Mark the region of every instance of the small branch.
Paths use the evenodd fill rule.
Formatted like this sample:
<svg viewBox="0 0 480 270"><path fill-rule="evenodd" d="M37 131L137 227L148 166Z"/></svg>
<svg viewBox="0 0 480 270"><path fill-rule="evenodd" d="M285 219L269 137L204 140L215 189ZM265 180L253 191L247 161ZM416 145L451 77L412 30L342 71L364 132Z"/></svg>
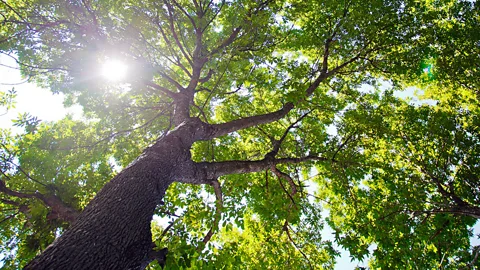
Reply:
<svg viewBox="0 0 480 270"><path fill-rule="evenodd" d="M371 50L364 51L362 50L355 55L355 56L339 65L334 68L331 72L332 73L336 73L348 65L358 60L367 55L371 52L375 51L375 49L369 49ZM369 44L365 45L368 46Z"/></svg>
<svg viewBox="0 0 480 270"><path fill-rule="evenodd" d="M160 242L167 233L174 225L176 223L176 219L174 222L170 222L170 223L162 232L162 233L159 238L159 240Z"/></svg>
<svg viewBox="0 0 480 270"><path fill-rule="evenodd" d="M182 6L183 5L180 5L177 1L173 0L171 0L177 7L188 19L191 23L194 29L198 28L197 27L197 26L194 20Z"/></svg>
<svg viewBox="0 0 480 270"><path fill-rule="evenodd" d="M216 212L214 218L214 220L212 226L204 238L202 242L206 245L210 240L214 233L218 228L219 222L220 222L223 209L223 194L221 188L221 186L217 179L211 182L211 184L214 189L214 190L216 197Z"/></svg>
<svg viewBox="0 0 480 270"><path fill-rule="evenodd" d="M429 241L431 241L436 237L441 234L444 229L449 225L450 221L448 220L444 222L441 227L437 229L435 233L431 236L430 235Z"/></svg>
<svg viewBox="0 0 480 270"><path fill-rule="evenodd" d="M277 177L279 181L279 183L282 189L287 195L291 201L291 202L288 208L289 208L289 211L292 206L296 205L295 201L293 197L288 191L283 184L281 179L282 179L281 177ZM285 223L286 222L287 222L288 219L286 219ZM287 216L290 214L290 211Z"/></svg>
<svg viewBox="0 0 480 270"><path fill-rule="evenodd" d="M190 76L191 76L189 71L181 64L179 55L176 52L173 48L173 45L168 37L165 32L161 24L157 13L157 17L153 19L153 23L156 25L159 30L161 35L168 46L166 46L168 49L174 56L180 67ZM192 61L189 55L184 53L182 50L182 54L190 65L192 65Z"/></svg>
<svg viewBox="0 0 480 270"><path fill-rule="evenodd" d="M205 113L203 109L204 108L202 108L196 104L195 103L191 104L196 108L198 109L199 113L199 115L203 116L205 123L209 124L207 123L209 123L208 118Z"/></svg>
<svg viewBox="0 0 480 270"><path fill-rule="evenodd" d="M225 4L225 0L222 0L222 2L216 13L210 18L208 22L207 22L202 30L202 32L204 32L218 16L218 15L221 11L223 8ZM210 0L206 7L205 6L204 13L206 14L208 10L208 9L213 2L213 0Z"/></svg>
<svg viewBox="0 0 480 270"><path fill-rule="evenodd" d="M208 81L212 77L213 73L213 71L214 70L210 69L205 77L199 79L199 80L200 83L204 83Z"/></svg>
<svg viewBox="0 0 480 270"><path fill-rule="evenodd" d="M189 63L193 66L192 56L188 54L184 47L181 43L175 30L174 20L173 13L173 8L170 3L167 2L169 1L164 0L164 4L167 6L168 12L168 17L170 29L170 31L175 41L175 42L185 58L186 58Z"/></svg>
<svg viewBox="0 0 480 270"><path fill-rule="evenodd" d="M11 205L16 206L21 206L21 204L17 202L9 200L3 199L0 198L0 202L2 203Z"/></svg>
<svg viewBox="0 0 480 270"><path fill-rule="evenodd" d="M310 111L304 114L298 119L293 123L289 125L285 131L279 141L275 140L273 142L273 149L266 155L269 156L270 156L274 158L277 155L281 145L285 139L291 129L293 128L309 114L312 112Z"/></svg>
<svg viewBox="0 0 480 270"><path fill-rule="evenodd" d="M467 266L468 267L462 268L466 270L469 269L475 269L475 264L477 263L479 256L480 250L480 246L477 245L472 248L472 253L473 257L472 261L467 264Z"/></svg>
<svg viewBox="0 0 480 270"><path fill-rule="evenodd" d="M310 268L311 269L313 270L314 269L310 261L310 260L302 250L300 249L291 236L291 235L288 228L288 222L285 222L283 229L286 233L290 241L294 246L302 255L308 263Z"/></svg>
<svg viewBox="0 0 480 270"><path fill-rule="evenodd" d="M332 155L332 160L334 161L336 156L343 148L353 137L355 133L353 133L349 135L344 142L342 142L335 152L333 156Z"/></svg>
<svg viewBox="0 0 480 270"><path fill-rule="evenodd" d="M17 211L17 212L13 214L8 216L2 220L1 219L0 224L2 224L2 223L7 221L13 218L18 214L21 212L19 211Z"/></svg>
<svg viewBox="0 0 480 270"><path fill-rule="evenodd" d="M416 214L421 213L428 214L426 215L435 214L447 214L460 215L464 215L472 217L478 219L480 219L480 208L476 207L473 209L459 209L458 207L455 206L451 207L447 207L444 209L424 210L420 210L410 211Z"/></svg>
<svg viewBox="0 0 480 270"><path fill-rule="evenodd" d="M7 159L3 157L0 157L3 161L12 165L20 172L26 177L30 180L42 186L46 187L46 185L35 179L28 174L23 168L12 161L11 162L10 158L15 156L15 154L10 152L10 151L6 145L2 143L0 143L5 152L9 154L9 158ZM10 179L8 175L2 170L0 170L0 173L6 177L8 179Z"/></svg>
<svg viewBox="0 0 480 270"><path fill-rule="evenodd" d="M165 111L170 107L165 107L164 109L157 114L152 118L148 120L140 126L124 130L121 130L110 134L88 145L79 145L70 147L56 148L54 149L59 150L70 150L86 148L91 148L95 147L103 142L110 140L122 134L129 133L139 129L145 128L154 122L156 119L165 114ZM166 130L166 131L170 130L171 126L169 126ZM49 149L44 149L47 150Z"/></svg>
<svg viewBox="0 0 480 270"><path fill-rule="evenodd" d="M160 76L164 78L176 87L181 93L182 90L183 92L185 88L182 85L167 74L161 70L159 69L157 69L158 74L160 74ZM172 92L171 90L170 92Z"/></svg>
<svg viewBox="0 0 480 270"><path fill-rule="evenodd" d="M239 32L240 34L241 27L236 27L238 28L233 29L232 33L230 34L228 38L227 38L216 48L212 50L209 54L209 56L212 56L216 54L222 50L226 47L233 43L238 36Z"/></svg>

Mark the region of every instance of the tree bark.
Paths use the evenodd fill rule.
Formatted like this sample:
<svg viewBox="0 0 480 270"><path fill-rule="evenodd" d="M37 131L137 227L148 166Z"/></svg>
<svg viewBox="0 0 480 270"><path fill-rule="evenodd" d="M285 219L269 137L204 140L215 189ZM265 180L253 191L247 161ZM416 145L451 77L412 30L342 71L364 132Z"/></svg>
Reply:
<svg viewBox="0 0 480 270"><path fill-rule="evenodd" d="M196 118L189 118L175 129L146 149L137 159L105 185L102 189L88 205L68 230L51 244L46 250L27 265L25 269L45 270L70 269L74 270L87 269L143 269L151 260L151 246L152 240L150 224L156 207L162 200L169 185L175 181L184 183L201 184L209 183L219 176L234 173L244 173L258 171L280 163L296 163L312 160L325 160L321 157L286 158L276 159L272 158L256 161L228 161L212 163L196 163L191 160L190 149L195 141L210 139L216 135L247 127L242 124L225 127L226 131L202 122ZM278 116L274 114L268 119L262 119L261 122L271 122L277 120Z"/></svg>
<svg viewBox="0 0 480 270"><path fill-rule="evenodd" d="M129 269L143 269L148 261L152 241L150 225L155 208L161 201L168 186L185 174L192 174L193 164L190 158L190 148L194 140L198 139L201 129L197 122L184 123L144 151L142 155L110 181L102 189L83 211L69 229L49 246L46 250L27 265L25 269Z"/></svg>

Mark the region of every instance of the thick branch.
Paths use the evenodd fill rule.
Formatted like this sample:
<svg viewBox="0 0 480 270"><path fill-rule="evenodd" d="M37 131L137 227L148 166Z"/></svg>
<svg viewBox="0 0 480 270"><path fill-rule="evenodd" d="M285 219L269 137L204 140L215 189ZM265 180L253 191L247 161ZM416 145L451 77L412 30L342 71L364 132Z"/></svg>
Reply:
<svg viewBox="0 0 480 270"><path fill-rule="evenodd" d="M48 218L53 219L59 218L70 223L74 222L79 213L79 212L71 207L66 205L61 199L54 195L50 195L46 196L38 192L32 193L23 193L12 190L8 188L5 184L5 182L0 180L0 192L1 192L7 195L19 198L34 198L38 199L43 202L46 206L50 208L52 212L50 214Z"/></svg>
<svg viewBox="0 0 480 270"><path fill-rule="evenodd" d="M212 125L212 132L204 139L207 140L222 136L230 133L235 131L259 125L273 122L278 120L284 117L294 107L293 103L289 102L284 105L280 110L270 113L243 118L235 120L225 123Z"/></svg>
<svg viewBox="0 0 480 270"><path fill-rule="evenodd" d="M212 125L212 131L209 135L205 140L211 139L228 134L232 132L250 127L273 122L278 120L282 118L288 114L295 106L293 102L288 102L279 110L274 112L260 115L253 116L231 121L226 123L220 124ZM321 72L312 84L306 89L305 93L305 97L298 102L301 102L313 94L320 84L323 81L333 74L334 72L329 73L327 72ZM338 67L334 70L337 71ZM354 60L350 61L353 62Z"/></svg>
<svg viewBox="0 0 480 270"><path fill-rule="evenodd" d="M154 89L158 90L165 94L171 98L175 100L178 99L178 94L173 92L166 88L156 84L150 81L144 80L144 84L148 86L153 88Z"/></svg>
<svg viewBox="0 0 480 270"><path fill-rule="evenodd" d="M296 164L308 161L327 161L328 159L314 155L310 156L295 158L284 158L274 159L268 158L255 161L234 161L212 162L204 162L196 163L196 171L197 175L191 179L181 179L180 181L182 182L199 184L210 183L209 179L216 179L221 176L232 174L238 174L256 172L262 171L278 164ZM206 179L202 182L198 182L198 179Z"/></svg>

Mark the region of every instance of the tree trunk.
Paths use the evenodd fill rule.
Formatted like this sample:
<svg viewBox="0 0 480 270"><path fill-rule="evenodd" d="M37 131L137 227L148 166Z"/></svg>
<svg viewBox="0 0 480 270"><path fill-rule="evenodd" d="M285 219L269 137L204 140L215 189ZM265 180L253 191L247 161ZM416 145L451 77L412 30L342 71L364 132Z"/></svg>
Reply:
<svg viewBox="0 0 480 270"><path fill-rule="evenodd" d="M190 158L190 149L199 126L183 124L176 129L144 151L141 156L106 184L80 215L75 223L60 237L56 240L40 255L27 265L25 269L128 269L143 269L147 263L152 241L150 224L155 208L162 199L167 188L174 180L191 171L193 163Z"/></svg>

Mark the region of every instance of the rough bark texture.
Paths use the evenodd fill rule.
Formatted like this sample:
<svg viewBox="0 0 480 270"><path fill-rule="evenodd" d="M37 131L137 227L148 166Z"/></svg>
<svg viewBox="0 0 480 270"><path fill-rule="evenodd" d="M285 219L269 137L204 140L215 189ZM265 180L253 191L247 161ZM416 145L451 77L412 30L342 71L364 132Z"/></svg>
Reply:
<svg viewBox="0 0 480 270"><path fill-rule="evenodd" d="M198 184L212 183L218 176L233 173L241 173L258 171L279 163L294 163L318 159L317 157L275 159L271 157L260 161L229 161L209 164L192 162L190 154L190 149L194 141L206 140L257 124L272 122L281 118L292 109L293 105L289 104L276 112L250 118L249 122L235 121L225 125L209 125L196 118L189 118L168 134L146 150L131 164L105 185L79 216L70 228L40 255L27 265L25 269L47 269L51 270L64 269L142 269L151 261L151 231L150 224L155 208L161 201L168 186L174 181Z"/></svg>
<svg viewBox="0 0 480 270"><path fill-rule="evenodd" d="M184 174L192 174L193 163L190 158L190 148L193 142L203 130L197 121L192 121L183 124L143 152L141 156L109 182L89 204L70 228L40 255L27 265L26 269L142 269L148 260L152 242L150 225L154 210L163 197L168 186Z"/></svg>

